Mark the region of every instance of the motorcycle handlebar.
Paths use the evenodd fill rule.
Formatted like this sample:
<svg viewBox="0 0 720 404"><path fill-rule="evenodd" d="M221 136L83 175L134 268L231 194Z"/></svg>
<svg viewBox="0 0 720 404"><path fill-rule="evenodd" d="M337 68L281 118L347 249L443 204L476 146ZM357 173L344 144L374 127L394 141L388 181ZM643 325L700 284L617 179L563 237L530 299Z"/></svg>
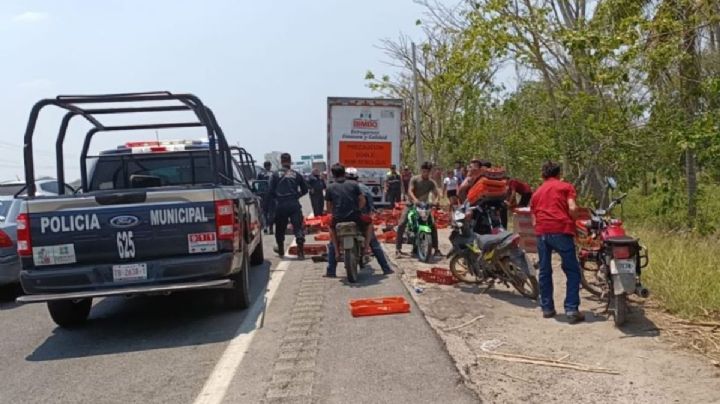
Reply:
<svg viewBox="0 0 720 404"><path fill-rule="evenodd" d="M628 195L629 194L625 193L623 194L617 198L614 199L608 207L607 212L609 213L614 207L622 202Z"/></svg>

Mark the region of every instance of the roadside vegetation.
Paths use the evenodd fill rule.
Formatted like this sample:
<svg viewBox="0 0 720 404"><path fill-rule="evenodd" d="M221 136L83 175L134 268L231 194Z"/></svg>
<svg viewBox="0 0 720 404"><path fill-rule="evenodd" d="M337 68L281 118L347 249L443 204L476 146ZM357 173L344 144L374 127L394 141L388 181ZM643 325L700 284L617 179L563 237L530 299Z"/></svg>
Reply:
<svg viewBox="0 0 720 404"><path fill-rule="evenodd" d="M610 0L588 1L552 0L475 0L451 6L421 0L428 13L416 23L424 29L425 39L417 43L417 65L420 123L413 121L413 65L410 39L404 36L379 42L391 64L399 68L390 74L369 71L366 75L368 86L379 94L405 99L408 134L419 124L425 157L447 167L456 161L480 157L505 166L512 175L539 184L539 166L547 159L563 162L565 177L576 185L583 203L607 205L606 176L617 177L621 190L631 192L622 212L631 232L638 235L649 248L651 263L645 278L655 298L668 312L689 318L708 317L720 318L720 271L715 264L720 250L720 82L720 3L712 0ZM417 145L409 135L403 145L407 164L414 165Z"/></svg>

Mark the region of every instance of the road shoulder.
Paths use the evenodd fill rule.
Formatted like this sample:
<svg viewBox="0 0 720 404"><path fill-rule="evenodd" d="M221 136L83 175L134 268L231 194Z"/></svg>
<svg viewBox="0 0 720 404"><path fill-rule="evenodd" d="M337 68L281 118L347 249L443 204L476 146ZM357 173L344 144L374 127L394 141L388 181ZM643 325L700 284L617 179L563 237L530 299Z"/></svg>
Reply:
<svg viewBox="0 0 720 404"><path fill-rule="evenodd" d="M500 285L484 293L484 289L468 285L444 286L418 282L415 275L417 269L434 266L447 267L447 260L442 260L431 265L423 265L413 258L402 258L395 261L403 273L401 277L430 324L444 342L458 369L470 387L484 400L491 402L623 402L720 402L720 392L717 388L720 372L707 361L695 355L675 349L662 339L661 330L644 313L641 307L635 306L627 327L619 330L602 313L604 305L583 294L582 309L589 312L587 323L569 326L561 314L555 319L543 319L535 302L522 297L515 291ZM614 371L616 375L557 368L513 361L502 354L559 360ZM564 276L559 268L555 273L555 301L562 301L564 292ZM446 231L440 231L441 248L448 249ZM419 294L413 290L418 286L422 290ZM386 246L386 251L395 250Z"/></svg>

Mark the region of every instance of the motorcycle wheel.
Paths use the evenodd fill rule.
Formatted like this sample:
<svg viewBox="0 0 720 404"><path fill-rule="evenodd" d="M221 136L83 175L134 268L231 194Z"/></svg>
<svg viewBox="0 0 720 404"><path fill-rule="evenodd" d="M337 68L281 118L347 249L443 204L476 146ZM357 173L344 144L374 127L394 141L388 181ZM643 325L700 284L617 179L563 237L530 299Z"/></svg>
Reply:
<svg viewBox="0 0 720 404"><path fill-rule="evenodd" d="M481 279L474 275L470 265L473 265L469 261L476 258L472 254L467 253L463 254L456 254L451 257L449 264L449 268L455 277L462 282L469 283L480 283Z"/></svg>
<svg viewBox="0 0 720 404"><path fill-rule="evenodd" d="M506 265L512 277L511 279L511 283L516 290L522 295L528 298L535 300L538 298L539 292L538 282L535 276L526 274L523 270L513 263L510 259L503 260L503 265Z"/></svg>
<svg viewBox="0 0 720 404"><path fill-rule="evenodd" d="M357 283L358 263L358 259L357 254L355 249L345 249L344 256L344 264L346 271L347 278L349 283Z"/></svg>
<svg viewBox="0 0 720 404"><path fill-rule="evenodd" d="M422 262L428 263L432 254L432 248L431 235L428 233L420 233L417 237L417 241L416 246L418 259Z"/></svg>
<svg viewBox="0 0 720 404"><path fill-rule="evenodd" d="M625 293L618 295L613 295L611 298L613 302L614 308L613 313L615 327L621 327L626 321L627 314L628 310L627 301L627 297Z"/></svg>
<svg viewBox="0 0 720 404"><path fill-rule="evenodd" d="M606 286L605 282L601 282L597 277L599 269L587 268L587 264L579 260L581 269L581 283L582 287L593 295L598 297L602 296L604 287Z"/></svg>

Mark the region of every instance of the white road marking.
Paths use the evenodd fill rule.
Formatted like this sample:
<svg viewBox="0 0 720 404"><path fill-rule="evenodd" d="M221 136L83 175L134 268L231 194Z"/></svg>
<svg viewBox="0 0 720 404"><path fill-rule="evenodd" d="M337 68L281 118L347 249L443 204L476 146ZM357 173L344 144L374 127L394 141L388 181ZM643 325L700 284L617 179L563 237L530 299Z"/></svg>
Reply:
<svg viewBox="0 0 720 404"><path fill-rule="evenodd" d="M265 300L260 296L250 308L245 318L236 332L235 336L229 343L203 387L201 391L194 402L196 404L218 404L222 402L239 366L248 350L254 336L259 328L264 316L261 316L264 307L270 304L288 266L291 261L281 261L278 265L276 271L271 271L271 276L266 288Z"/></svg>

